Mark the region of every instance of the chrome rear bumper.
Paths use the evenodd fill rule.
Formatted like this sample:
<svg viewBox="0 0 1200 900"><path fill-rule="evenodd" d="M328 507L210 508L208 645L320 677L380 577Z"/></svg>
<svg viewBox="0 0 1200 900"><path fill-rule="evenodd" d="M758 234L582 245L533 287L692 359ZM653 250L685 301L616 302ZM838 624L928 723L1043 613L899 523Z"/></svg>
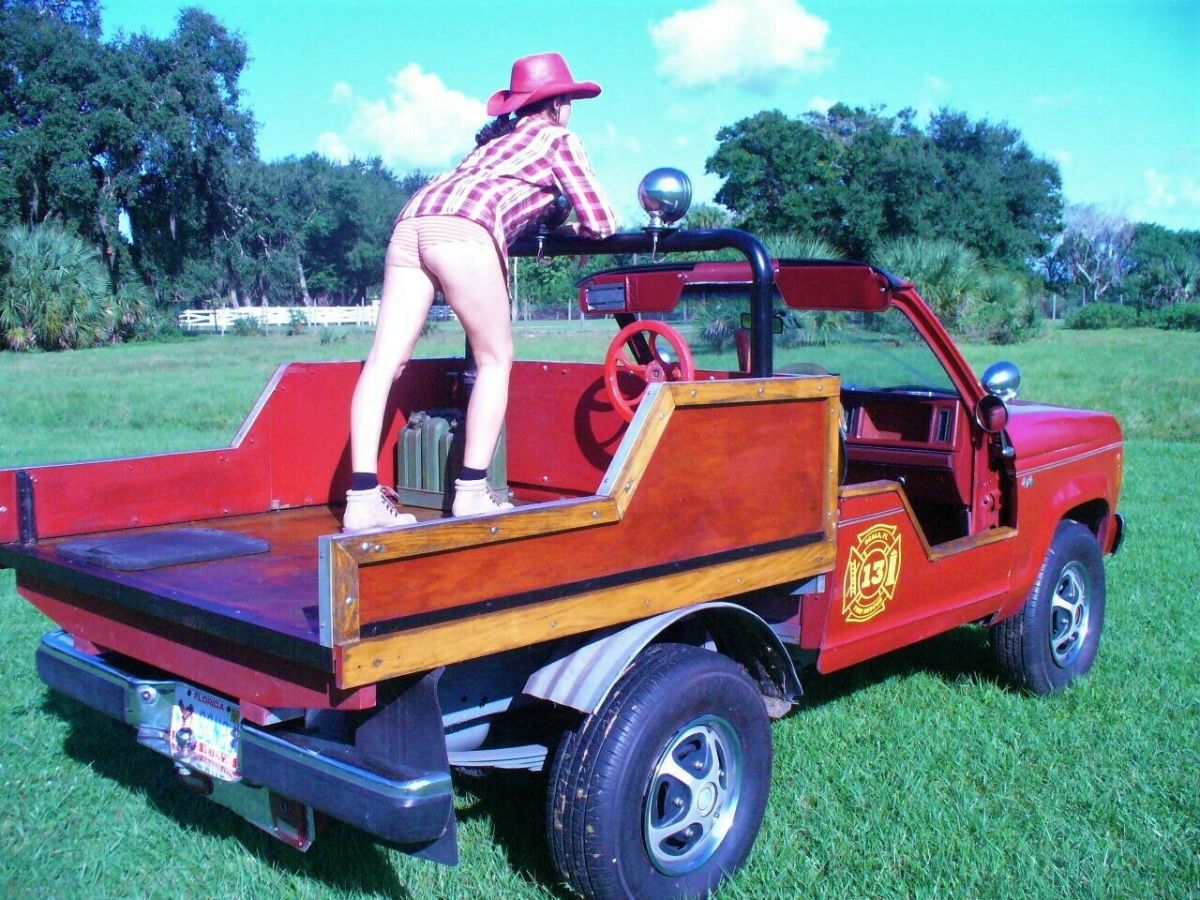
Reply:
<svg viewBox="0 0 1200 900"><path fill-rule="evenodd" d="M304 851L315 837L313 810L325 813L409 850L445 862L457 862L456 848L445 846L444 836L454 843L453 795L449 771L424 771L408 766L388 764L353 747L298 732L267 730L244 722L239 725L239 781L224 781L198 773L177 762L185 783L282 840ZM167 737L178 683L172 680L140 678L122 670L108 658L81 652L67 633L56 630L45 635L37 653L37 673L47 685L97 711L136 728L138 742L167 757L174 757Z"/></svg>

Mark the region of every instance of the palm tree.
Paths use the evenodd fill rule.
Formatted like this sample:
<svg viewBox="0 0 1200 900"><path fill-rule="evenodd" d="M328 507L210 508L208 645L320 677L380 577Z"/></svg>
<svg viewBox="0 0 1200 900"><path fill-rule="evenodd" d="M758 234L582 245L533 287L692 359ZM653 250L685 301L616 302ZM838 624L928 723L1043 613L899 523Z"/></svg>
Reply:
<svg viewBox="0 0 1200 900"><path fill-rule="evenodd" d="M51 223L32 229L16 225L8 229L1 240L4 270L0 277L0 337L11 349L20 350L38 347L49 350L87 347L106 340L111 332L108 310L112 297L106 272L96 252L77 236L64 231Z"/></svg>

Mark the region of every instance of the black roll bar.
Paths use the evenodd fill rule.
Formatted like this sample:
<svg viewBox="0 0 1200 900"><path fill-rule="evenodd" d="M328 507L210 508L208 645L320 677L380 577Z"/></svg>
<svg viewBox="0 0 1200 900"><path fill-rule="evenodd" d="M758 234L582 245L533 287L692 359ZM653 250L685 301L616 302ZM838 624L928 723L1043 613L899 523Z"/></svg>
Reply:
<svg viewBox="0 0 1200 900"><path fill-rule="evenodd" d="M542 238L525 238L510 244L510 256L524 257L603 254L706 251L733 249L743 253L750 265L752 277L750 298L751 308L751 375L755 377L769 377L773 372L773 310L774 274L769 255L764 245L755 235L740 229L714 229L676 230L664 229L656 236L649 231L621 232L600 240L568 235L548 235Z"/></svg>

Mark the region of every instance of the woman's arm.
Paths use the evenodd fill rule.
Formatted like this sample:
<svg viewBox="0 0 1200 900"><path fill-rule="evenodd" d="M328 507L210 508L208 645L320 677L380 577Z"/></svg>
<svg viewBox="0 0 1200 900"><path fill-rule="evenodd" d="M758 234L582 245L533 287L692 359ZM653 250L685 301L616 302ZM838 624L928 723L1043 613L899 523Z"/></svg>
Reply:
<svg viewBox="0 0 1200 900"><path fill-rule="evenodd" d="M554 175L562 191L572 203L579 222L579 233L592 237L601 238L611 235L617 230L617 218L603 190L598 183L580 140L572 133L566 131L557 142L556 152L552 161Z"/></svg>

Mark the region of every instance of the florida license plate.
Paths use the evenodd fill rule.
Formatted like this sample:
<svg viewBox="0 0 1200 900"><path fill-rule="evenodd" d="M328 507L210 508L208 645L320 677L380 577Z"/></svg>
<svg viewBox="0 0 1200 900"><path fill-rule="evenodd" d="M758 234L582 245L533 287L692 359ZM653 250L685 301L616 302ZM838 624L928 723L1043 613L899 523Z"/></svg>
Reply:
<svg viewBox="0 0 1200 900"><path fill-rule="evenodd" d="M240 777L238 754L240 729L240 715L237 705L221 697L181 682L176 687L176 702L172 709L171 725L168 736L172 758L191 768L225 781L239 781Z"/></svg>

